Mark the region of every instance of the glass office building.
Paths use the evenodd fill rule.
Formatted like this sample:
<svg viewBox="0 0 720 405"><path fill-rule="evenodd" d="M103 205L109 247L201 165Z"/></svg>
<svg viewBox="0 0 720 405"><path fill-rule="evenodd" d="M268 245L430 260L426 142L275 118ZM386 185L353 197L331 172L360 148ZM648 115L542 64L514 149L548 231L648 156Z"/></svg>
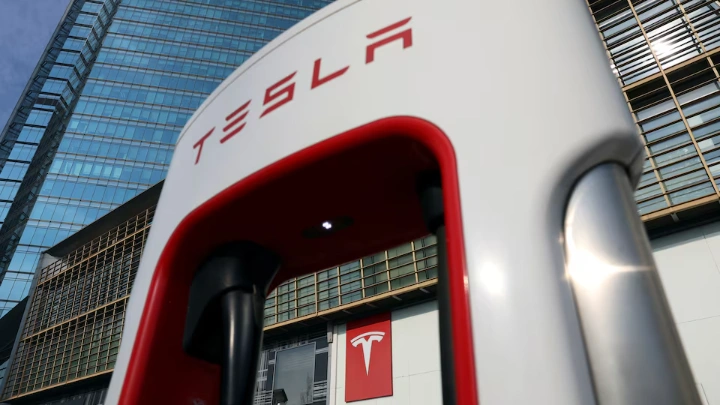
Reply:
<svg viewBox="0 0 720 405"><path fill-rule="evenodd" d="M617 77L644 143L647 156L643 173L636 196L639 211L646 223L664 225L717 216L720 170L720 93L718 65L720 61L720 2L701 0L644 0L589 0L588 5L607 51L611 66Z"/></svg>
<svg viewBox="0 0 720 405"><path fill-rule="evenodd" d="M294 24L330 2L326 0L73 0L0 137L0 317L27 295L40 253L164 178L177 136L192 113L219 83L266 43Z"/></svg>

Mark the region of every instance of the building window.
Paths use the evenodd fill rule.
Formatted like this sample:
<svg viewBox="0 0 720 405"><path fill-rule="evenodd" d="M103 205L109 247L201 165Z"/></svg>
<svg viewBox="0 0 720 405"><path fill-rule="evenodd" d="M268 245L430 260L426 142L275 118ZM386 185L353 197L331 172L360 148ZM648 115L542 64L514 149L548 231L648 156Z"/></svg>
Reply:
<svg viewBox="0 0 720 405"><path fill-rule="evenodd" d="M325 333L318 333L311 336L296 338L290 341L271 343L264 348L260 356L255 397L255 405L271 405L274 391L277 396L278 390L283 390L288 399L287 405L325 405L327 400L329 357L329 347Z"/></svg>
<svg viewBox="0 0 720 405"><path fill-rule="evenodd" d="M304 405L313 403L314 367L315 369L315 344L310 344L280 351L276 354L275 380L274 389L283 389L288 399L287 405Z"/></svg>

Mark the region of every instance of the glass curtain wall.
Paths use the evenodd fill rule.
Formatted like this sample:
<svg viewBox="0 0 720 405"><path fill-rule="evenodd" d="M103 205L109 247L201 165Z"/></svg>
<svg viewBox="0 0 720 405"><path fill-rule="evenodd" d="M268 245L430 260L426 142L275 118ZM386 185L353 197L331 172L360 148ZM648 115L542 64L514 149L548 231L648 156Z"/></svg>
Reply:
<svg viewBox="0 0 720 405"><path fill-rule="evenodd" d="M681 210L717 201L720 195L718 180L720 173L720 77L717 66L720 61L720 5L719 1L691 0L682 1L672 0L593 0L588 4L610 58L611 67L617 76L645 146L646 160L639 188L635 195L639 211L645 220L670 215Z"/></svg>

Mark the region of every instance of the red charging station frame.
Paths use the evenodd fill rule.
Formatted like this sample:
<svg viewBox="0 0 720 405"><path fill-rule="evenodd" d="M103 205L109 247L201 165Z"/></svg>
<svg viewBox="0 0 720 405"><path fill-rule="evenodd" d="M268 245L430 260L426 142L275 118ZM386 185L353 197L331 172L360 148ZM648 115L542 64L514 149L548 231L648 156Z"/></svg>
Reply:
<svg viewBox="0 0 720 405"><path fill-rule="evenodd" d="M382 183L382 192L399 197L379 208L367 208L368 201L362 198L345 200L362 214L345 237L342 230L321 242L296 238L279 247L271 246L285 258L289 256L297 259L282 267L271 289L286 279L326 268L427 234L420 212L413 184L406 189L386 179L411 175L420 170L439 167L442 177L444 199L455 376L455 387L458 405L474 405L478 403L463 235L456 157L450 140L437 126L421 118L399 116L382 119L357 127L296 152L242 179L211 198L188 214L175 229L162 252L154 272L119 401L123 405L170 403L183 404L196 397L209 405L218 401L219 367L188 356L182 350L182 336L190 282L197 266L213 246L238 237L238 233L255 232L244 236L266 245L273 242L274 231L262 228L262 213L278 212L284 207L294 215L280 214L290 230L308 224L302 218L320 219L339 204L316 207L312 204L324 199L304 200L307 195L289 195L282 190L303 187L316 192L331 184L342 189L349 178L370 178L369 185ZM383 223L396 231L391 237L377 237L377 227ZM299 186L296 178L283 179L290 173L304 170L307 184ZM383 164L378 169L374 164L362 165L363 153L370 153ZM313 243L324 243L323 255L304 255ZM356 169L344 172L326 169L342 164L361 164ZM324 184L316 184L313 176L321 176ZM276 223L280 220L270 216L266 221ZM263 209L259 212L246 212L254 208ZM334 251L343 251L341 256L333 255ZM243 198L252 201L242 206Z"/></svg>

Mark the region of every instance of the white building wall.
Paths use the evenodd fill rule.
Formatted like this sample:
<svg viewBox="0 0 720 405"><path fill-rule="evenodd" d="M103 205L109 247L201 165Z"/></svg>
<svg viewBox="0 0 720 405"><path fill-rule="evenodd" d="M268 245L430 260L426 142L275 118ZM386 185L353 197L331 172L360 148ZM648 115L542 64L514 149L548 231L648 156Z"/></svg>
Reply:
<svg viewBox="0 0 720 405"><path fill-rule="evenodd" d="M708 405L720 405L720 223L714 223L655 240L652 244L659 272L696 380L702 398Z"/></svg>
<svg viewBox="0 0 720 405"><path fill-rule="evenodd" d="M354 402L350 404L365 405L442 405L437 301L433 301L394 311L391 316L392 330L393 396ZM334 336L331 353L330 386L331 392L329 405L345 405L345 356L346 342L345 324L335 326Z"/></svg>

